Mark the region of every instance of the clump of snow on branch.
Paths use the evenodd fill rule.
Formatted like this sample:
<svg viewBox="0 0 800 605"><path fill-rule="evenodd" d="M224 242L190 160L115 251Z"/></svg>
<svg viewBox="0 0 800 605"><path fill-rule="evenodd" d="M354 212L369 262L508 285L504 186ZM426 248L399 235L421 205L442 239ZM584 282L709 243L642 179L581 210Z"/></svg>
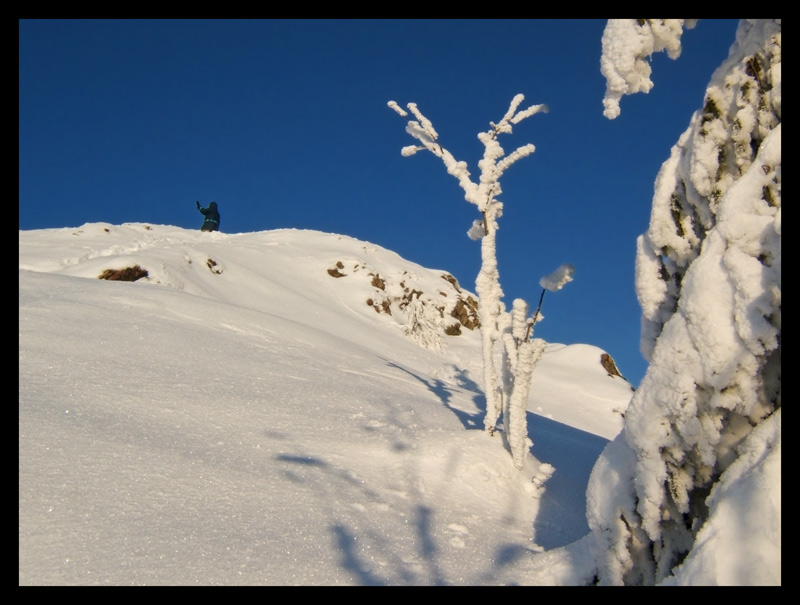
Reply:
<svg viewBox="0 0 800 605"><path fill-rule="evenodd" d="M482 239L486 234L483 221L479 219L475 219L472 225L467 233L468 237L474 241L478 241Z"/></svg>
<svg viewBox="0 0 800 605"><path fill-rule="evenodd" d="M543 288L552 292L555 292L563 288L566 283L572 281L575 268L572 264L567 263L562 265L554 272L541 278L539 283Z"/></svg>
<svg viewBox="0 0 800 605"><path fill-rule="evenodd" d="M677 59L681 53L681 37L684 28L692 30L698 20L686 19L610 19L607 24L602 37L601 73L606 77L607 86L603 103L605 108L604 115L610 119L616 118L620 113L619 103L622 96L641 92L647 93L652 89L651 69L648 59L652 54L665 50L671 59Z"/></svg>

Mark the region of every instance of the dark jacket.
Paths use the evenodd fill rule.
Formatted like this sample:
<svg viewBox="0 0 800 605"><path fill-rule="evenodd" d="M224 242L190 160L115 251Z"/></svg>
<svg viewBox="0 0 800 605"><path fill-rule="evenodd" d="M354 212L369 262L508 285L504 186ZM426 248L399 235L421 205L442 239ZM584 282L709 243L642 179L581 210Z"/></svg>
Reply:
<svg viewBox="0 0 800 605"><path fill-rule="evenodd" d="M198 202L196 202L198 210L206 217L201 227L201 231L219 231L220 216L218 211L216 202L212 201L208 208L202 208Z"/></svg>

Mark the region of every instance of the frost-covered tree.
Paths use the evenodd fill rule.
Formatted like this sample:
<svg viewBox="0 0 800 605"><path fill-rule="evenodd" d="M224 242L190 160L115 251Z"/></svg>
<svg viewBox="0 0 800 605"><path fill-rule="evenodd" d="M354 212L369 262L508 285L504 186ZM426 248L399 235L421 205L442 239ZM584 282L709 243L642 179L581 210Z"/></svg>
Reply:
<svg viewBox="0 0 800 605"><path fill-rule="evenodd" d="M441 339L440 335L441 321L439 311L434 304L427 304L420 300L419 294L412 296L405 308L407 320L403 328L404 333L412 340L424 348L437 351L441 350Z"/></svg>
<svg viewBox="0 0 800 605"><path fill-rule="evenodd" d="M516 468L522 468L523 458L532 445L529 440L527 432L527 409L533 373L544 352L546 345L544 340L532 337L535 324L542 319L541 310L543 299L546 291L558 291L573 278L574 268L571 264L563 264L553 273L540 279L540 284L543 288L538 307L534 314L530 316L528 303L522 299L514 299L511 314L503 314L501 328L503 351L502 375L503 381L503 415L505 419L507 439Z"/></svg>
<svg viewBox="0 0 800 605"><path fill-rule="evenodd" d="M781 350L781 20L741 20L727 60L714 72L703 102L657 175L649 229L637 239L636 288L642 311L642 354L651 363L627 410L623 431L606 449L592 472L587 495L590 526L598 540L598 582L607 585L681 584L680 573L690 577L694 550L715 539L708 520L725 511L725 495L747 467L751 476L763 461L780 458ZM610 20L603 37L603 72L608 80L605 116L618 116L620 96L651 88L648 55L667 48L672 58L679 56L682 27L695 24L676 20ZM776 552L728 553L741 558L719 583L747 584L752 561L779 561L774 572L780 584L780 533L774 539ZM779 515L767 494L753 493L753 511L735 511L736 523L752 523L750 515Z"/></svg>
<svg viewBox="0 0 800 605"><path fill-rule="evenodd" d="M523 110L517 111L525 96L518 94L513 99L507 112L497 124L490 122L490 130L477 134L484 147L483 157L478 163L481 173L477 182L472 180L466 162L456 160L452 154L440 144L438 135L431 122L420 111L415 103L408 103L407 108L416 119L408 122L406 130L420 144L403 147L402 156L410 156L421 150L428 150L443 161L448 173L455 177L464 191L466 200L476 206L481 215L467 233L473 239L481 241L481 268L476 280L476 293L479 299L479 317L481 326L484 385L487 409L484 425L489 435L494 433L501 413L505 410L506 432L515 466L521 468L527 445L527 405L531 375L543 352L545 343L539 339L531 340L533 322L528 323L527 303L515 300L513 316L509 316L503 303L496 254L496 233L503 206L498 197L502 192L499 180L511 165L534 152L534 145L526 144L507 155L498 142L499 134L512 134L512 127L528 117L548 110L545 105L533 105ZM409 114L395 102L391 101L387 104L404 118ZM499 370L496 361L499 346L503 363ZM518 327L523 324L527 327L521 333Z"/></svg>

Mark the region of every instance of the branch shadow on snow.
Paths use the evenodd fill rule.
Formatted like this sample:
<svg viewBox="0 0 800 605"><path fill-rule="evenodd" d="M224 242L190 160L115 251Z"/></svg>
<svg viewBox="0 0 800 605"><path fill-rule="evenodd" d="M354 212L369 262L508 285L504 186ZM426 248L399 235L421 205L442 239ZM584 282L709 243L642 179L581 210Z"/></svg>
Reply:
<svg viewBox="0 0 800 605"><path fill-rule="evenodd" d="M418 571L412 571L412 566L405 562L398 560L394 570L401 582L405 585L448 586L436 561L437 547L432 537L431 522L433 514L430 508L422 505L417 505L415 509L414 523L417 533L417 543L420 560L426 562L427 567L424 580ZM361 562L357 553L360 549L356 537L351 534L346 527L337 523L332 529L342 566L352 573L360 586L383 586L395 584L387 579L381 578L370 571L365 564Z"/></svg>
<svg viewBox="0 0 800 605"><path fill-rule="evenodd" d="M607 439L528 412L528 433L533 445L531 452L539 461L551 464L556 470L546 483L536 518L530 521L534 541L538 548L548 551L575 543L590 533L585 514L586 487L594 464L607 444ZM403 553L389 547L386 538L340 510L328 528L330 544L341 568L346 571L354 585L364 586L444 586L453 584L441 564L441 546L434 530L436 509L423 502L411 503L406 544L411 550ZM356 502L374 502L394 506L393 501L357 479L347 468L315 456L295 453L283 453L275 459L284 465L283 474L287 480L327 492L335 485ZM387 361L388 366L401 370L421 383L457 416L466 430L482 430L485 400L477 384L456 369L454 379L447 381L422 377L403 367ZM501 583L514 585L514 581L504 575L504 570L512 568L523 557L530 556L531 550L518 544L508 544L501 547L489 558L487 568L470 570L473 583L486 584ZM453 406L458 397L462 399L467 391L478 409L467 413ZM373 549L383 561L379 566L368 553Z"/></svg>
<svg viewBox="0 0 800 605"><path fill-rule="evenodd" d="M609 440L605 438L555 421L528 411L528 435L533 444L531 454L539 461L550 464L556 469L546 483L538 514L532 522L536 544L546 550L564 546L580 539L590 532L585 512L586 492L590 475L593 467ZM468 377L465 372L454 367L455 387L438 379L424 378L395 363L387 361L388 366L401 370L427 387L449 410L453 412L467 430L482 430L486 406L485 397L479 385ZM461 390L470 392L477 411L467 413L453 405L453 395ZM508 449L504 428L499 428L504 440L504 446ZM511 558L520 554L515 552Z"/></svg>
<svg viewBox="0 0 800 605"><path fill-rule="evenodd" d="M316 493L317 503L322 508L330 507L331 521L328 526L330 556L336 558L336 565L347 573L348 583L359 586L446 586L464 583L465 579L472 585L510 583L503 579L504 571L530 552L527 548L512 544L499 546L493 556L487 555L485 565L482 569L457 570L456 579L448 577L447 565L443 564L446 545L441 543L434 528L443 521L437 520L437 508L422 501L418 494L410 494L415 501L408 502L408 522L402 526L401 533L386 534L380 518L363 513L373 505L379 510L405 510L405 498L393 499L390 494L375 490L355 476L348 468L316 456L300 453L284 453L274 457L284 478ZM363 507L341 507L342 502L364 503Z"/></svg>
<svg viewBox="0 0 800 605"><path fill-rule="evenodd" d="M358 550L356 537L343 525L339 524L333 526L331 530L334 536L335 550L339 553L341 566L346 569L352 574L357 585L364 586L387 586L387 582L371 572L359 559L357 552Z"/></svg>
<svg viewBox="0 0 800 605"><path fill-rule="evenodd" d="M355 583L360 586L450 586L437 561L438 548L432 536L433 512L428 506L416 505L414 523L417 533L419 561L415 564L398 556L391 567L394 578L384 577L373 572L369 564L359 553L362 549L357 536L341 523L331 526L335 549L339 556L341 566L351 573ZM527 548L517 545L507 545L498 549L490 568L477 574L476 585L491 584L497 581L500 569L513 564L530 552ZM418 563L425 563L422 568ZM385 568L381 570L387 573Z"/></svg>
<svg viewBox="0 0 800 605"><path fill-rule="evenodd" d="M347 572L355 585L364 586L416 585L437 586L449 585L437 560L439 550L433 529L435 511L428 506L418 503L412 506L411 522L406 526L413 534L413 539L410 543L411 552L401 552L390 546L392 541L364 527L358 528L358 523L349 525L343 521L349 517L346 510L338 510L336 517L337 521L329 527L332 551L338 558L338 565ZM281 454L275 458L283 467L282 474L289 481L306 484L314 490L316 485L324 492L330 492L332 486L336 486L334 491L342 497L346 494L355 501L376 502L388 505L381 495L354 478L347 469L313 456L294 454ZM367 553L376 548L378 556L385 561L379 566ZM356 510L353 520L360 515ZM324 499L330 500L329 493Z"/></svg>
<svg viewBox="0 0 800 605"><path fill-rule="evenodd" d="M469 378L464 371L454 366L455 378L458 388L473 393L472 400L478 409L475 413L466 412L455 407L451 404L453 389L440 379L431 380L424 378L393 362L387 361L387 365L400 370L406 373L421 383L440 399L443 405L452 411L467 430L483 430L483 424L482 420L486 407L486 401L482 391L477 383Z"/></svg>

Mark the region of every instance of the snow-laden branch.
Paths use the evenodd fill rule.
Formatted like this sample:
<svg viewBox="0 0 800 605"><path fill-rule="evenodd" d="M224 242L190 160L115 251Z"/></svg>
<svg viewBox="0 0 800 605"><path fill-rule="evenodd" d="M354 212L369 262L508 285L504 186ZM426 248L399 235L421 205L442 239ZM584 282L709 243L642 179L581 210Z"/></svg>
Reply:
<svg viewBox="0 0 800 605"><path fill-rule="evenodd" d="M694 29L697 19L609 19L602 37L601 72L606 79L607 86L603 103L605 108L604 115L609 119L615 119L620 113L619 103L622 96L641 92L648 93L653 86L649 57L654 53L666 50L671 59L677 59L681 53L681 37L684 29Z"/></svg>
<svg viewBox="0 0 800 605"><path fill-rule="evenodd" d="M389 107L396 111L401 117L405 117L409 114L404 110L394 101L390 101L387 103Z"/></svg>
<svg viewBox="0 0 800 605"><path fill-rule="evenodd" d="M528 144L519 148L500 161L497 165L498 178L503 174L508 167L520 159L532 154L535 150L535 146L532 144Z"/></svg>
<svg viewBox="0 0 800 605"><path fill-rule="evenodd" d="M524 119L533 115L540 112L545 113L549 112L548 106L543 104L537 104L539 105L534 105L523 111L518 113L509 121L513 124L517 124Z"/></svg>
<svg viewBox="0 0 800 605"><path fill-rule="evenodd" d="M416 103L409 103L407 106L413 115L417 117L424 128L426 132L430 134L434 140L438 139L438 134L435 130L432 124L418 109Z"/></svg>
<svg viewBox="0 0 800 605"><path fill-rule="evenodd" d="M562 289L565 284L572 281L572 277L575 271L575 267L568 263L564 263L557 270L550 274L541 278L539 284L545 289L554 292Z"/></svg>
<svg viewBox="0 0 800 605"><path fill-rule="evenodd" d="M478 134L478 138L484 145L484 154L478 164L481 174L477 183L472 180L466 162L456 160L452 154L439 143L439 136L432 123L419 109L416 103L407 103L408 113L394 101L389 101L387 105L402 117L408 117L410 113L416 119L407 121L406 132L420 143L402 148L401 153L404 157L414 155L417 151L428 150L443 161L448 172L457 179L467 201L476 205L482 213L489 211L490 207L497 204L496 216L499 216L501 205L497 198L502 191L498 180L511 165L535 151L535 146L531 144L524 145L507 155L497 141L498 133L512 133L512 124L517 124L526 118L541 112L548 112L548 107L543 104L533 105L521 111L517 111L524 98L523 94L517 94L511 101L509 108L498 124L490 122L490 130ZM485 223L484 227L488 230L489 225ZM491 216L488 223L496 217Z"/></svg>

